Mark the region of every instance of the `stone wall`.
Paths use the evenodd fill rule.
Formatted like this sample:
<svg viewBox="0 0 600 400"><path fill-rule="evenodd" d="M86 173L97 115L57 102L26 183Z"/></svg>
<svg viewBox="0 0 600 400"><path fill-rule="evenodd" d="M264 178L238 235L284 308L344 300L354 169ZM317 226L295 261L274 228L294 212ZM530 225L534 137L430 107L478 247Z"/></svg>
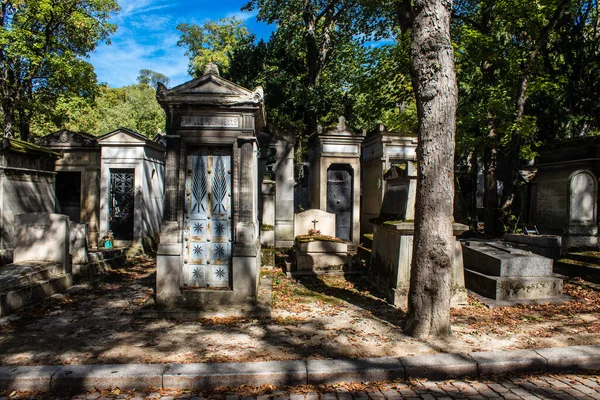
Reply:
<svg viewBox="0 0 600 400"><path fill-rule="evenodd" d="M0 264L12 263L12 249L14 245L14 219L15 215L26 213L47 212L53 212L55 207L54 192L54 181L55 177L54 162L60 155L45 148L16 140L3 139L0 149Z"/></svg>

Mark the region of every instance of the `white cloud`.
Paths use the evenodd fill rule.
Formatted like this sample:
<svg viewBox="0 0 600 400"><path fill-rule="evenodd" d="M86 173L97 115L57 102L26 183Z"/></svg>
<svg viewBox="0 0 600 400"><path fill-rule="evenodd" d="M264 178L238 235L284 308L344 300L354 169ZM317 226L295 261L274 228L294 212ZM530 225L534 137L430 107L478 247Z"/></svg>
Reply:
<svg viewBox="0 0 600 400"><path fill-rule="evenodd" d="M123 19L139 14L145 13L149 13L163 9L177 6L177 2L172 1L158 0L119 0L118 2L121 8L121 12L117 16L118 19Z"/></svg>
<svg viewBox="0 0 600 400"><path fill-rule="evenodd" d="M154 43L141 43L133 38L116 41L111 45L102 45L91 55L90 60L95 67L99 82L106 82L112 87L119 87L136 83L140 69L150 69L166 75L171 79L171 87L191 79L187 74L187 67L188 61L184 54L184 50L176 45L179 36L172 34L158 38Z"/></svg>
<svg viewBox="0 0 600 400"><path fill-rule="evenodd" d="M258 14L258 10L254 10L252 11L240 11L227 14L227 18L231 18L233 17L243 21L246 21L253 18Z"/></svg>

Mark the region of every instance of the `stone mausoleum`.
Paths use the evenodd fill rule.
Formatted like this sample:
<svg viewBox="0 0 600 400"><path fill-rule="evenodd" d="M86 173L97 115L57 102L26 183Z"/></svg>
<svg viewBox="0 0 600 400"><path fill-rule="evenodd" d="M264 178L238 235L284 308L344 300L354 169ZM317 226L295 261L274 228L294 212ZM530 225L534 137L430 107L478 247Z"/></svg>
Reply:
<svg viewBox="0 0 600 400"><path fill-rule="evenodd" d="M250 91L220 77L216 66L209 64L201 77L170 89L159 84L156 97L166 113L167 160L166 165L165 211L157 257L157 303L166 306L185 306L197 308L211 308L226 304L251 304L256 301L260 268L260 250L258 212L259 181L258 176L258 152L257 135L265 125L262 88Z"/></svg>
<svg viewBox="0 0 600 400"><path fill-rule="evenodd" d="M311 208L323 210L336 215L336 223L335 236L343 240L360 244L360 191L361 176L360 163L361 145L365 136L355 134L349 130L344 117L340 117L339 122L336 128L325 132L319 127L317 137L309 153L309 198Z"/></svg>
<svg viewBox="0 0 600 400"><path fill-rule="evenodd" d="M100 192L100 147L95 137L82 132L74 132L67 130L62 130L40 137L36 142L59 153L63 156L55 161L56 177L56 212L68 216L71 222L78 223L88 224L88 244L93 247L98 243L99 236Z"/></svg>
<svg viewBox="0 0 600 400"><path fill-rule="evenodd" d="M104 235L110 230L113 234L116 246L147 250L156 249L163 212L165 147L157 136L154 141L125 127L97 137L98 142L101 147L100 180L100 232Z"/></svg>
<svg viewBox="0 0 600 400"><path fill-rule="evenodd" d="M408 168L407 174L416 178L416 168L414 164L416 157L417 137L413 134L388 131L384 125L380 125L378 131L373 135L366 138L362 147L362 198L361 221L361 234L371 233L375 230L370 220L379 216L383 202L384 196L388 188L384 176L394 165L402 164ZM409 198L407 211L405 216L407 220L414 220L414 206L416 183L408 187L409 191L407 195Z"/></svg>
<svg viewBox="0 0 600 400"><path fill-rule="evenodd" d="M156 249L163 211L165 147L160 136L150 139L127 128L120 128L95 138L87 133L61 130L42 137L36 142L59 153L63 156L56 160L56 212L67 215L72 223L87 224L88 242L89 247L97 247L100 238L112 231L115 241L114 246L148 250Z"/></svg>

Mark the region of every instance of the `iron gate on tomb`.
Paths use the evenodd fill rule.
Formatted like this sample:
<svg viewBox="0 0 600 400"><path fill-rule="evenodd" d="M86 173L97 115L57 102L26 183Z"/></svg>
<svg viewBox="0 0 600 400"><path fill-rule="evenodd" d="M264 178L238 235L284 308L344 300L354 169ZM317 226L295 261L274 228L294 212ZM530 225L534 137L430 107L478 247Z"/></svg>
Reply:
<svg viewBox="0 0 600 400"><path fill-rule="evenodd" d="M336 237L345 240L352 240L351 236L352 232L352 214L353 202L352 197L353 181L352 168L348 165L334 164L327 170L327 206L325 211L336 214Z"/></svg>
<svg viewBox="0 0 600 400"><path fill-rule="evenodd" d="M188 153L186 166L184 232L183 252L182 286L211 287L230 287L231 261L231 152L227 150L215 149L200 149Z"/></svg>
<svg viewBox="0 0 600 400"><path fill-rule="evenodd" d="M134 227L134 203L135 191L134 170L111 169L110 174L110 193L109 228L113 233L114 239L127 240L132 240Z"/></svg>

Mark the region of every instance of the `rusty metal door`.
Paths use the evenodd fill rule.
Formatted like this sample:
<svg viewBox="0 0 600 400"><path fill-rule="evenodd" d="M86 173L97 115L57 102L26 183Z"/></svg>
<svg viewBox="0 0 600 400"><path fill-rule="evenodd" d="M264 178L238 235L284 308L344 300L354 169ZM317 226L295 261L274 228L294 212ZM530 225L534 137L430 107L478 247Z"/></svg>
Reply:
<svg viewBox="0 0 600 400"><path fill-rule="evenodd" d="M352 196L353 184L352 169L347 165L338 165L334 164L328 169L327 176L327 212L336 213L336 236L341 239L346 240L352 240L352 222L353 200Z"/></svg>

